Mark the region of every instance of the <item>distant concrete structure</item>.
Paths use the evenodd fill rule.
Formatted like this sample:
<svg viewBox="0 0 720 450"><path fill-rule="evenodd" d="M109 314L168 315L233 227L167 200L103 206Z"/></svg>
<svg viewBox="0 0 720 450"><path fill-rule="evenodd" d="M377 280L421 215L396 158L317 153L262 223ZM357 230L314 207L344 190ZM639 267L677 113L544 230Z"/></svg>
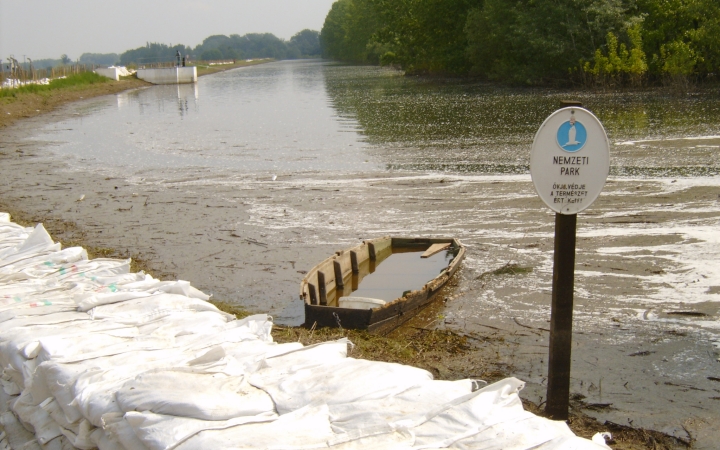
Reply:
<svg viewBox="0 0 720 450"><path fill-rule="evenodd" d="M105 68L98 68L93 71L102 76L119 81L121 76L127 76L132 75L133 71L129 71L123 66L112 66Z"/></svg>
<svg viewBox="0 0 720 450"><path fill-rule="evenodd" d="M110 67L106 68L99 68L95 69L95 73L102 76L118 81L121 74L118 67Z"/></svg>
<svg viewBox="0 0 720 450"><path fill-rule="evenodd" d="M155 84L176 84L197 83L197 68L194 66L190 67L155 68L145 69L137 69L137 77L145 81Z"/></svg>

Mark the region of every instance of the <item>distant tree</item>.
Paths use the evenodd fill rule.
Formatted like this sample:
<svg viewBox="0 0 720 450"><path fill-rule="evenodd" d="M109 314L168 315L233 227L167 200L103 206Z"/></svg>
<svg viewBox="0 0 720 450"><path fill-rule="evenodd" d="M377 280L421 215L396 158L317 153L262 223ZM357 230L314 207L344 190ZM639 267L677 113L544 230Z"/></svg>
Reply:
<svg viewBox="0 0 720 450"><path fill-rule="evenodd" d="M321 54L319 36L319 32L313 30L305 29L292 36L288 45L297 49L298 57L320 56Z"/></svg>
<svg viewBox="0 0 720 450"><path fill-rule="evenodd" d="M98 53L84 53L79 57L79 62L85 64L94 64L104 66L109 66L113 65L119 61L119 55L115 53L102 54Z"/></svg>
<svg viewBox="0 0 720 450"><path fill-rule="evenodd" d="M63 65L67 65L68 64L72 61L68 56L67 54L62 54L60 58L60 60Z"/></svg>
<svg viewBox="0 0 720 450"><path fill-rule="evenodd" d="M242 36L235 34L229 36L221 35L214 35L207 38L199 45L194 50L194 54L199 55L203 59L207 59L202 56L206 51L214 50L218 50L221 55L220 59L257 58L265 58L284 59L288 57L289 51L289 44L270 33L258 34L254 33Z"/></svg>
<svg viewBox="0 0 720 450"><path fill-rule="evenodd" d="M128 65L133 63L140 65L146 64L174 62L177 60L176 55L178 51L182 55L187 55L191 53L191 49L181 44L173 46L169 46L165 44L153 43L146 43L146 46L126 51L120 55L120 61L121 65Z"/></svg>
<svg viewBox="0 0 720 450"><path fill-rule="evenodd" d="M221 51L217 48L213 48L213 49L206 50L201 53L200 58L201 60L208 61L219 60L223 59L223 55Z"/></svg>

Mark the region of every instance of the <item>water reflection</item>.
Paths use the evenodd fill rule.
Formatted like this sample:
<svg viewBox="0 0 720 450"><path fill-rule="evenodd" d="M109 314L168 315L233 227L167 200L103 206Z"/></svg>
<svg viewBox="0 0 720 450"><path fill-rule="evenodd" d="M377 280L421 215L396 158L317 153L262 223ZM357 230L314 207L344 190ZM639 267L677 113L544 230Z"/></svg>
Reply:
<svg viewBox="0 0 720 450"><path fill-rule="evenodd" d="M710 176L720 174L720 154L714 146L702 148L680 138L706 139L720 133L720 92L716 89L703 91L701 95L676 97L652 90L622 93L506 88L465 80L435 80L402 76L399 72L388 69L369 67L363 68L338 66L327 70L327 91L333 105L344 118L357 121L364 136L386 163L388 169L443 171L466 173L527 173L529 169L529 150L535 133L545 118L559 106L561 99L577 99L600 118L613 142L611 174L618 176L677 177L682 176ZM627 142L636 140L646 141L638 146Z"/></svg>
<svg viewBox="0 0 720 450"><path fill-rule="evenodd" d="M143 115L157 113L162 114L176 109L179 119L184 119L190 112L199 113L199 87L197 83L191 84L165 85L154 86L152 89L134 91L117 95L117 103L118 109L133 105L138 106L138 115Z"/></svg>
<svg viewBox="0 0 720 450"><path fill-rule="evenodd" d="M399 72L388 68L347 66L318 61L285 61L228 71L201 78L195 85L158 86L118 95L115 108L87 107L83 122L74 119L45 128L45 139L63 143L54 146L58 151L101 164L149 169L155 167L221 167L244 172L406 170L436 171L462 173L528 174L530 145L539 126L564 98L578 99L603 121L613 145L611 151L612 175L660 177L713 176L720 173L719 140L711 138L720 134L720 89L708 89L697 95L675 97L653 90L617 93L498 87L469 80L435 80L404 76Z"/></svg>
<svg viewBox="0 0 720 450"><path fill-rule="evenodd" d="M84 167L90 164L137 169L196 167L228 168L239 171L262 172L336 170L362 170L381 167L370 163L361 148L365 147L355 130L358 126L338 117L326 96L324 64L312 60L274 63L228 71L201 78L196 85L173 85L155 86L122 94L103 108L96 108L93 114L46 126L40 138L53 143L53 149L63 154L80 158Z"/></svg>

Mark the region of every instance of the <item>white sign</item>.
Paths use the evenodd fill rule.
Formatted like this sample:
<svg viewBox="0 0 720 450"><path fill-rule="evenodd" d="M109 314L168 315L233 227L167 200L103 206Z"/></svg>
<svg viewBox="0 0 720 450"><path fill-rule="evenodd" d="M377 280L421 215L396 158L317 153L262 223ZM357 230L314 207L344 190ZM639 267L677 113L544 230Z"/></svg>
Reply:
<svg viewBox="0 0 720 450"><path fill-rule="evenodd" d="M530 171L534 186L538 194L548 207L557 213L569 215L575 214L587 208L596 200L603 188L609 173L609 142L605 131L599 120L590 112L580 107L566 107L555 112L546 119L538 131L533 142L530 160Z"/></svg>

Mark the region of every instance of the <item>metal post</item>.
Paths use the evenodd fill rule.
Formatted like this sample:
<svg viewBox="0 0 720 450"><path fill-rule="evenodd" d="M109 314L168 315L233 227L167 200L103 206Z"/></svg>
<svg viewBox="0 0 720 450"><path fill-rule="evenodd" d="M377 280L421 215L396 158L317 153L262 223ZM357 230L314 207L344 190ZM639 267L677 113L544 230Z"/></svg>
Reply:
<svg viewBox="0 0 720 450"><path fill-rule="evenodd" d="M556 212L555 223L555 239L551 313L547 399L545 411L554 420L568 420L572 335L574 275L576 240L576 223L577 215L563 215Z"/></svg>
<svg viewBox="0 0 720 450"><path fill-rule="evenodd" d="M576 247L576 234L577 214L565 215L556 213L555 222L554 262L553 275L548 371L547 400L545 410L548 416L555 420L568 420L572 338L574 275ZM576 106L581 107L582 103L574 101L561 101L561 107Z"/></svg>

